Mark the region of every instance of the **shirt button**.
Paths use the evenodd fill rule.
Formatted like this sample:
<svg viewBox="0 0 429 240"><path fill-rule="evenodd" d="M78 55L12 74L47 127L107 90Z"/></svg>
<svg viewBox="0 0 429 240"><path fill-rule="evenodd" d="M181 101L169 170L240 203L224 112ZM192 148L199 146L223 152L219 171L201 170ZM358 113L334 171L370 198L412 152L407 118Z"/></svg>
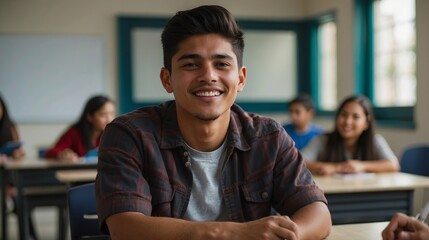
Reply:
<svg viewBox="0 0 429 240"><path fill-rule="evenodd" d="M268 192L262 192L261 195L262 199L266 200L268 197Z"/></svg>
<svg viewBox="0 0 429 240"><path fill-rule="evenodd" d="M189 155L189 154L186 150L183 154L184 157L188 157Z"/></svg>
<svg viewBox="0 0 429 240"><path fill-rule="evenodd" d="M188 161L186 163L185 161L185 165L187 168L191 167L191 163L192 162Z"/></svg>

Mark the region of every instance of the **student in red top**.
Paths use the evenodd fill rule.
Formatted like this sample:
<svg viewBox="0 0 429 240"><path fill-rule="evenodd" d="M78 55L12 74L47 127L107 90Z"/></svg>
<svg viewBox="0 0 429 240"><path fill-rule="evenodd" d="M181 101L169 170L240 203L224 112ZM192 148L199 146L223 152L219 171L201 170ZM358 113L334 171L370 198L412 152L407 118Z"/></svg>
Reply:
<svg viewBox="0 0 429 240"><path fill-rule="evenodd" d="M88 100L78 121L69 127L65 133L61 136L54 146L47 151L44 158L51 159L55 159L67 161L78 161L80 157L85 156L90 151L98 147L101 135L106 125L113 120L115 113L115 108L113 102L105 96L93 96Z"/></svg>

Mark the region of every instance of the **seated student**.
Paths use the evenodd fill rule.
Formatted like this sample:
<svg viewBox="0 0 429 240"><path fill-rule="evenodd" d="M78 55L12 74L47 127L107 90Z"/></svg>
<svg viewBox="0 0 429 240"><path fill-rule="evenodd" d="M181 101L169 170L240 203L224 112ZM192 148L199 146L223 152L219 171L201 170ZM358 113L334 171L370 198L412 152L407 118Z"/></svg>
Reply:
<svg viewBox="0 0 429 240"><path fill-rule="evenodd" d="M80 157L82 157L92 150L98 147L101 135L106 125L113 120L115 113L115 108L113 102L105 96L94 96L88 100L78 121L68 128L66 132L62 135L53 147L47 150L44 158L71 161L78 161Z"/></svg>
<svg viewBox="0 0 429 240"><path fill-rule="evenodd" d="M2 97L0 95L0 147L4 146L9 142L19 142L20 140L17 128L15 124L10 117L7 109L6 104ZM6 161L10 159L14 160L18 160L23 158L25 154L24 150L20 147L14 150L13 150L10 156L0 153L0 158L2 161ZM12 202L10 202L15 195L15 189L13 185L12 180L10 176L8 176L8 185L6 189L6 194L8 206L12 206ZM8 207L11 209L14 207Z"/></svg>
<svg viewBox="0 0 429 240"><path fill-rule="evenodd" d="M306 94L300 94L288 103L288 107L291 120L291 123L286 124L283 126L289 135L295 142L295 147L299 150L303 149L310 141L314 137L324 132L324 129L310 122L313 118L315 113L315 109L314 104L310 96Z"/></svg>
<svg viewBox="0 0 429 240"><path fill-rule="evenodd" d="M332 223L323 192L316 186L310 173L306 168L300 153L293 146L293 142L281 125L271 119L246 112L234 103L238 93L243 90L246 80L246 68L242 66L243 34L232 15L225 8L218 6L202 6L193 9L179 12L168 21L161 36L164 56L164 65L160 74L162 85L168 93L173 93L175 99L156 106L141 108L117 118L107 126L100 143L96 189L98 216L103 232L109 233L112 239L247 239L324 239L328 234ZM283 216L271 216L271 206Z"/></svg>
<svg viewBox="0 0 429 240"><path fill-rule="evenodd" d="M382 239L385 240L429 240L429 226L413 217L411 217L401 213L398 213L393 216L391 220L382 233Z"/></svg>
<svg viewBox="0 0 429 240"><path fill-rule="evenodd" d="M16 124L12 120L9 115L7 107L5 102L0 94L0 147L1 147L10 142L19 142L20 140ZM16 190L14 186L13 180L11 176L7 175L5 178L7 179L7 186L5 190L6 209L8 213L13 212L17 213L16 204ZM0 154L0 161L17 160L21 160L25 156L25 152L22 147L18 147L20 148L15 149L9 154ZM29 219L30 223L29 225L30 235L36 240L34 227L31 218Z"/></svg>
<svg viewBox="0 0 429 240"><path fill-rule="evenodd" d="M391 172L399 170L399 162L384 138L380 135L374 133L374 117L371 103L367 97L361 95L357 95L346 98L340 106L336 114L335 128L333 132L320 135L316 137L302 150L302 154L311 172L318 175L331 175L337 173L383 172Z"/></svg>
<svg viewBox="0 0 429 240"><path fill-rule="evenodd" d="M8 113L8 111L5 103L1 96L0 97L0 147L5 146L7 143L12 142L19 142L20 140L16 125L15 124L11 119ZM11 154L10 155L11 159L20 159L24 157L25 153L22 147L13 150ZM0 157L4 159L8 157L4 153L3 156L0 152Z"/></svg>

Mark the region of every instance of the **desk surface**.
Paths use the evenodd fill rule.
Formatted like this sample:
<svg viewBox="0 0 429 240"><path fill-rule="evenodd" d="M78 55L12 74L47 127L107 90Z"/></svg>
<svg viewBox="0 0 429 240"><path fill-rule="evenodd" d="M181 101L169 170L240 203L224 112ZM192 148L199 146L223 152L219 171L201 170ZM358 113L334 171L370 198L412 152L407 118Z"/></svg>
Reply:
<svg viewBox="0 0 429 240"><path fill-rule="evenodd" d="M429 188L429 177L415 175L398 172L394 173L384 173L351 177L328 177L314 176L314 179L318 186L326 193L340 193L363 192L388 191L407 190L413 190L419 188Z"/></svg>
<svg viewBox="0 0 429 240"><path fill-rule="evenodd" d="M87 182L95 181L96 175L97 175L97 171L95 170L89 169L87 170L60 170L56 171L55 176L60 182L66 183L70 183Z"/></svg>
<svg viewBox="0 0 429 240"><path fill-rule="evenodd" d="M9 170L15 170L36 169L40 169L60 167L65 167L86 166L96 166L98 162L88 162L82 161L78 162L60 161L56 160L40 159L23 159L23 160L3 162L1 165L4 169Z"/></svg>
<svg viewBox="0 0 429 240"><path fill-rule="evenodd" d="M370 177L366 176L361 178L357 177L351 178L329 177L314 177L314 179L321 189L323 189L325 193L340 193L365 192L382 191L405 190L413 190L417 188L429 188L429 177L420 176L403 173L397 172L399 173L388 173L376 174ZM95 180L96 174L97 174L96 170L59 170L56 174L57 179L62 182L86 182Z"/></svg>
<svg viewBox="0 0 429 240"><path fill-rule="evenodd" d="M325 240L346 240L344 239L351 240L376 240L381 239L381 234L384 228L387 226L388 222L377 222L373 223L365 223L355 224L335 225L332 227L330 235Z"/></svg>

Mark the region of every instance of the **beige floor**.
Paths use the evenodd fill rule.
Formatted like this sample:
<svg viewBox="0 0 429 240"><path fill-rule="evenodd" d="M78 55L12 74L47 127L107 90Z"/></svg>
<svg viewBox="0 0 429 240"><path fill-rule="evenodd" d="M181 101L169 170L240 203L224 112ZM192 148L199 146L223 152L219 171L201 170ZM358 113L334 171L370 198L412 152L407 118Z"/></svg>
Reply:
<svg viewBox="0 0 429 240"><path fill-rule="evenodd" d="M52 207L37 207L33 212L33 217L37 234L40 240L56 240L57 234L57 228L56 230L57 224L56 225L57 217L57 212L56 208ZM17 220L16 215L10 214L8 217L8 240L17 240L20 238L18 237ZM66 239L70 239L70 234L67 234L68 238Z"/></svg>

